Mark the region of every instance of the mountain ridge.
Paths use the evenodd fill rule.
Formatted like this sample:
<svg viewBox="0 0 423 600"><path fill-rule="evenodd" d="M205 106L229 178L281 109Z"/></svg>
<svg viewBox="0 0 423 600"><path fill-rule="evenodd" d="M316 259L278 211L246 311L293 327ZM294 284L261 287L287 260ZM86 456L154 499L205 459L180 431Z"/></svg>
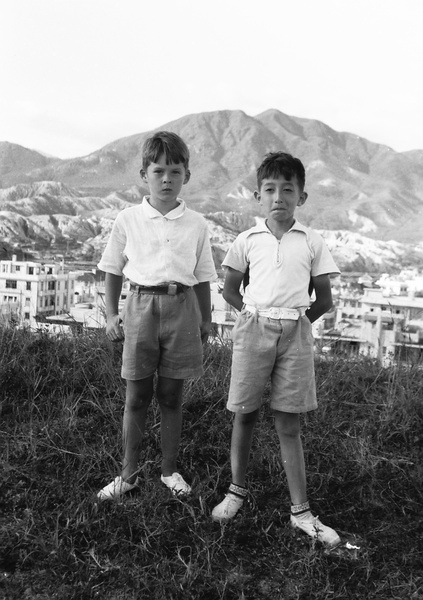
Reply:
<svg viewBox="0 0 423 600"><path fill-rule="evenodd" d="M121 193L114 192L103 198L96 196L87 196L77 190L52 182L39 182L35 184L19 185L0 192L0 234L3 248L4 258L15 253L38 260L47 260L51 257L61 256L70 260L98 261L105 246L115 218L119 211L140 202L144 191L136 186ZM322 234L338 265L343 272L353 271L392 272L401 267L419 267L423 261L423 242L416 245L374 240L353 232L344 230L317 230ZM259 218L237 212L218 211L204 214L208 223L215 261L218 268L230 244L238 233L254 225ZM43 210L46 206L61 210L47 214ZM13 197L12 206L16 209L10 210L8 197Z"/></svg>
<svg viewBox="0 0 423 600"><path fill-rule="evenodd" d="M170 130L181 135L190 148L192 178L181 194L190 207L206 215L225 214L234 216L231 227L240 230L262 214L252 195L256 185L256 169L266 152L278 150L289 152L301 158L306 168L306 189L310 197L304 206L298 209L298 220L318 230L352 232L380 242L394 241L403 244L419 245L423 240L423 149L399 153L388 147L347 132L338 132L320 121L287 115L275 109L269 109L255 116L248 116L245 112L229 110L186 115L153 130L120 138L85 156L68 159L50 157L8 142L0 142L0 227L0 233L14 244L13 231L21 221L9 222L13 213L29 220L37 216L39 226L50 223L49 218L41 219L41 215L77 217L82 231L81 217L89 221L88 232L95 222L94 233L100 226L96 220L108 219L128 203L138 202L147 191L139 177L142 144L153 131ZM222 228L228 227L228 219L223 218ZM68 223L67 229L76 232L77 227L71 228ZM27 222L28 232L34 224ZM79 239L79 248L86 243ZM57 231L54 239L61 238Z"/></svg>

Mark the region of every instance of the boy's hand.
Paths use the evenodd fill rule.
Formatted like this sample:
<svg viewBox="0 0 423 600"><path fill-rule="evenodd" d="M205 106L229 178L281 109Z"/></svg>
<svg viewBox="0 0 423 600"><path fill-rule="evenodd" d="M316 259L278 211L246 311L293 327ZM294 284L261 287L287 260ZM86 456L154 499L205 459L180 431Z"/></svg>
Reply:
<svg viewBox="0 0 423 600"><path fill-rule="evenodd" d="M122 321L119 315L114 315L107 318L106 329L106 334L109 340L113 342L117 342L124 339L124 334L122 325Z"/></svg>
<svg viewBox="0 0 423 600"><path fill-rule="evenodd" d="M211 322L209 321L204 321L200 323L200 330L201 340L203 344L204 345L208 340L209 335L211 330Z"/></svg>

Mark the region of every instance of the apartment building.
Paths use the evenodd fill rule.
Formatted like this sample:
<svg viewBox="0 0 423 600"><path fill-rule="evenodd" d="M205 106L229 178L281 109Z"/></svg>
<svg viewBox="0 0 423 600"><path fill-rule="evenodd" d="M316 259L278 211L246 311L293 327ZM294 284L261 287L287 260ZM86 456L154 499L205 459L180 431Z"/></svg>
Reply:
<svg viewBox="0 0 423 600"><path fill-rule="evenodd" d="M63 262L52 262L46 263L31 261L18 261L16 256L12 256L12 260L0 260L0 319L8 321L12 320L21 325L26 324L30 326L36 326L39 321L49 316L67 313L74 303L75 273L65 271Z"/></svg>
<svg viewBox="0 0 423 600"><path fill-rule="evenodd" d="M333 349L349 354L361 354L376 358L382 363L388 363L392 360L404 358L420 361L423 357L423 295L417 295L412 285L393 285L391 280L391 285L378 288L364 288L360 294L357 290L344 290L337 299L335 324L333 328L323 332L322 339Z"/></svg>

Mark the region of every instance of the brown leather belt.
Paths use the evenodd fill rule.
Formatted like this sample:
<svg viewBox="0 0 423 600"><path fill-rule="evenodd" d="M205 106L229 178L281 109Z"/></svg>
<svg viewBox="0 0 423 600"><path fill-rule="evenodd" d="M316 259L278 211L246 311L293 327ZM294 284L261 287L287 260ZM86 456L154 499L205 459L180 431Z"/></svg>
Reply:
<svg viewBox="0 0 423 600"><path fill-rule="evenodd" d="M184 292L189 289L189 287L179 283L173 282L163 286L145 286L133 284L130 284L130 291L133 291L139 294L166 295L173 296Z"/></svg>

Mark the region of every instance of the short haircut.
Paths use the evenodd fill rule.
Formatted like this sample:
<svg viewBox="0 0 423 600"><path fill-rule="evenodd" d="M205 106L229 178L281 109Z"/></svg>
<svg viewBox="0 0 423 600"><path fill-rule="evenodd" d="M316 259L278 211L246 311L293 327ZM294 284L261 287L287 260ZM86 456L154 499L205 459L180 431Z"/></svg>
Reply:
<svg viewBox="0 0 423 600"><path fill-rule="evenodd" d="M267 154L257 170L257 181L258 189L260 190L263 180L272 178L282 176L289 181L295 176L302 192L304 190L305 182L305 170L302 162L298 159L287 153L281 152L272 152Z"/></svg>
<svg viewBox="0 0 423 600"><path fill-rule="evenodd" d="M150 164L158 161L163 154L166 159L166 164L173 163L179 164L182 163L186 169L188 169L190 156L188 147L184 141L177 134L166 131L159 131L145 141L142 150L142 167L145 171Z"/></svg>

